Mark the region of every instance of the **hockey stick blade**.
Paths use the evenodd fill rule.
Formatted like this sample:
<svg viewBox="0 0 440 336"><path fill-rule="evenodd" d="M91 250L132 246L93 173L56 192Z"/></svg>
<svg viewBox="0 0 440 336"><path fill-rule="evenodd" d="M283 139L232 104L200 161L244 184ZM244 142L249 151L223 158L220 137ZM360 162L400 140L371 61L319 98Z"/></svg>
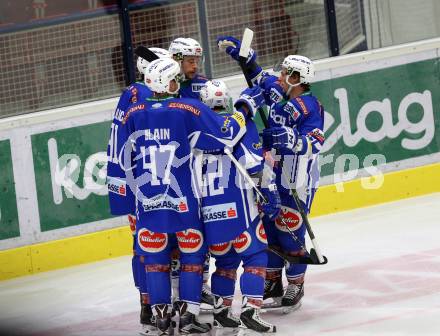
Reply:
<svg viewBox="0 0 440 336"><path fill-rule="evenodd" d="M251 29L247 28L246 28L243 34L243 39L242 37L241 45L240 49L239 54L240 57L244 57L247 60L249 54L250 48L253 38L254 33Z"/></svg>
<svg viewBox="0 0 440 336"><path fill-rule="evenodd" d="M246 74L246 64L250 49L250 46L252 42L254 33L253 32L253 31L248 28L246 28L243 35L241 43L241 45L239 53L239 64L245 77L247 84L249 88L253 87L252 81L251 80Z"/></svg>
<svg viewBox="0 0 440 336"><path fill-rule="evenodd" d="M324 261L320 262L317 255L315 250L312 248L307 256L292 256L284 253L269 245L268 250L269 251L275 254L291 264L303 264L318 265L322 265L327 264L328 260L324 255L323 257Z"/></svg>
<svg viewBox="0 0 440 336"><path fill-rule="evenodd" d="M149 49L141 45L142 46L138 46L134 51L136 55L144 59L149 62L151 62L159 58L156 54Z"/></svg>

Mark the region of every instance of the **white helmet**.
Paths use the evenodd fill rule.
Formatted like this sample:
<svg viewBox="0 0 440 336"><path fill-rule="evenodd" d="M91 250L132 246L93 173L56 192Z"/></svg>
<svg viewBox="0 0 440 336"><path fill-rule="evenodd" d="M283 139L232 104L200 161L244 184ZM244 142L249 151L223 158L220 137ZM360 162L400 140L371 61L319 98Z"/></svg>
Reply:
<svg viewBox="0 0 440 336"><path fill-rule="evenodd" d="M227 86L223 81L219 80L210 80L212 81L207 81L204 85L200 90L200 98L203 103L207 105L211 108L220 107L227 108L229 103L230 99Z"/></svg>
<svg viewBox="0 0 440 336"><path fill-rule="evenodd" d="M176 94L180 87L180 67L179 63L170 58L161 58L151 62L147 67L145 71L145 75L144 79L145 83L151 91L158 93L163 93ZM170 91L170 82L174 79L177 83L177 89L174 91Z"/></svg>
<svg viewBox="0 0 440 336"><path fill-rule="evenodd" d="M171 42L169 49L170 54L177 60L183 60L183 56L197 56L202 57L203 50L200 44L195 40L191 38L177 38Z"/></svg>
<svg viewBox="0 0 440 336"><path fill-rule="evenodd" d="M171 57L170 53L166 50L162 48L153 47L148 49L150 50L156 54L159 58L169 58ZM138 57L137 62L137 68L140 73L143 74L146 68L150 62L141 57Z"/></svg>
<svg viewBox="0 0 440 336"><path fill-rule="evenodd" d="M309 84L314 79L315 71L313 62L308 58L304 56L296 55L288 55L284 60L281 65L282 68L286 69L287 73L286 82L290 85L292 85L287 82L289 78L294 72L298 72L300 76L300 84Z"/></svg>

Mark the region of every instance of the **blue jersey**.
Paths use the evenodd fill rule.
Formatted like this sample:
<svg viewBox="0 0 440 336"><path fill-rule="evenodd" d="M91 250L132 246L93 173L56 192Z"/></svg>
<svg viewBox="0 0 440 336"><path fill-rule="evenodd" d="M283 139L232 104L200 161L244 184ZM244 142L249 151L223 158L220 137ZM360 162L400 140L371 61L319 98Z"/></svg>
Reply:
<svg viewBox="0 0 440 336"><path fill-rule="evenodd" d="M309 211L313 197L313 190L317 188L319 184L319 164L318 160L319 154L325 139L323 130L324 124L324 109L316 97L309 91L308 91L299 96L288 100L275 101L271 100L269 116L269 127L278 127L283 126L294 128L298 131L300 140L302 147L294 150L286 150L280 151L282 164L284 167L284 175L282 172L281 165L275 166L274 170L276 174L276 178L278 189L280 193L289 193L290 188L296 188L299 198L303 201ZM268 88L265 88L266 99L271 99L267 96ZM274 76L268 76L272 78L272 83L276 83L273 79ZM267 78L269 83L271 78Z"/></svg>
<svg viewBox="0 0 440 336"><path fill-rule="evenodd" d="M247 184L245 179L237 169L235 165L225 153L213 154L204 152L203 160L202 213L206 240L209 245L231 241L245 231L258 216L258 212L254 190ZM257 128L253 121L249 120L246 125L247 131L240 141L233 149L233 155L251 175L260 172L263 168L263 155Z"/></svg>
<svg viewBox="0 0 440 336"><path fill-rule="evenodd" d="M283 90L277 81L277 77L268 75L267 73L263 73L257 84L263 89L263 93L265 98L266 105L270 106L274 103L280 102L286 98L284 94Z"/></svg>
<svg viewBox="0 0 440 336"><path fill-rule="evenodd" d="M144 83L136 82L125 89L119 99L118 104L114 113L110 131L109 143L107 149L107 183L109 194L110 211L114 215L123 215L135 212L135 205L134 196L130 189L127 188L124 171L120 169L119 162L119 156L121 149L124 144L124 139L122 139L119 130L123 121L127 115L127 111L132 105L144 101L153 95Z"/></svg>
<svg viewBox="0 0 440 336"><path fill-rule="evenodd" d="M121 163L120 168L125 171L127 183L136 196L137 225L141 228L145 228L154 232L175 232L182 231L195 226L195 223L201 223L200 212L200 195L194 173L197 156L202 154L202 150L219 150L226 146L233 147L246 131L246 125L242 114L236 113L227 119L217 114L199 101L192 99L174 98L160 100L150 99L143 103L133 105L128 111L126 117L120 130L122 138L126 139L125 144L119 158Z"/></svg>
<svg viewBox="0 0 440 336"><path fill-rule="evenodd" d="M198 74L197 74L191 79L185 80L185 81L181 83L179 91L179 96L183 98L193 98L199 100L200 98L200 90L205 84L208 79Z"/></svg>

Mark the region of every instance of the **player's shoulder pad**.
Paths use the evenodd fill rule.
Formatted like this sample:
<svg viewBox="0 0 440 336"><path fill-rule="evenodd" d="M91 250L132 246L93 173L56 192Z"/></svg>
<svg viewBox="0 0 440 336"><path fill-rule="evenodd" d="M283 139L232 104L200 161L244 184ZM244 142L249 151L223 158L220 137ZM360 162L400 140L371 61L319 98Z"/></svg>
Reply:
<svg viewBox="0 0 440 336"><path fill-rule="evenodd" d="M128 96L129 102L132 104L138 103L140 90L141 91L147 89L147 88L143 83L139 82L135 82L124 89L123 94L124 95Z"/></svg>
<svg viewBox="0 0 440 336"><path fill-rule="evenodd" d="M175 99L171 100L168 104L168 107L172 109L177 109L192 113L192 114L196 116L200 116L201 112L209 108L201 102L195 99L189 98L178 98L180 99Z"/></svg>
<svg viewBox="0 0 440 336"><path fill-rule="evenodd" d="M208 81L208 78L202 75L198 74L196 74L193 79L193 81L200 83L204 83Z"/></svg>
<svg viewBox="0 0 440 336"><path fill-rule="evenodd" d="M138 103L133 105L127 110L127 111L122 121L122 124L125 124L131 115L132 115L136 112L142 110L144 110L146 106L145 103Z"/></svg>
<svg viewBox="0 0 440 336"><path fill-rule="evenodd" d="M303 95L305 96L300 96L289 100L289 102L299 109L302 114L306 116L310 114L311 110L312 111L317 100L315 96L309 95Z"/></svg>

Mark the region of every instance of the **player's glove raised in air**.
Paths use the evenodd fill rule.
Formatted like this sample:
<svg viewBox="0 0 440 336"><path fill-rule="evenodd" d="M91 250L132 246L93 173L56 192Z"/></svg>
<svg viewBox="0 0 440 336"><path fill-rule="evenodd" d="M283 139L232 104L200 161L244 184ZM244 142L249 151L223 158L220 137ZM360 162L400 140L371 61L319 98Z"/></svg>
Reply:
<svg viewBox="0 0 440 336"><path fill-rule="evenodd" d="M278 216L280 212L281 206L281 202L277 187L275 183L271 183L266 187L260 187L261 192L266 199L260 203L260 208L262 212L269 217L270 220L275 220Z"/></svg>
<svg viewBox="0 0 440 336"><path fill-rule="evenodd" d="M225 49L226 53L230 55L234 60L239 61L239 53L241 46L241 41L231 36L219 36L217 39L217 44L220 49ZM251 48L250 48L248 56L246 63L255 62L256 60L257 55L255 51Z"/></svg>
<svg viewBox="0 0 440 336"><path fill-rule="evenodd" d="M240 95L236 102L235 102L234 106L236 110L242 112L245 116L249 118L253 118L257 113L257 109L263 105L265 101L262 92L261 88L258 86L253 86L255 87L245 89Z"/></svg>
<svg viewBox="0 0 440 336"><path fill-rule="evenodd" d="M264 130L262 135L263 141L263 148L268 149L272 148L279 149L286 149L294 151L298 143L299 134L297 130L289 127L284 126L282 127L275 127L269 128Z"/></svg>
<svg viewBox="0 0 440 336"><path fill-rule="evenodd" d="M234 60L239 61L239 53L241 45L241 41L231 36L219 36L217 39L217 44L220 49L225 49L226 53L230 55ZM254 82L262 72L262 68L256 63L257 54L251 47L246 61L246 77L250 79Z"/></svg>

